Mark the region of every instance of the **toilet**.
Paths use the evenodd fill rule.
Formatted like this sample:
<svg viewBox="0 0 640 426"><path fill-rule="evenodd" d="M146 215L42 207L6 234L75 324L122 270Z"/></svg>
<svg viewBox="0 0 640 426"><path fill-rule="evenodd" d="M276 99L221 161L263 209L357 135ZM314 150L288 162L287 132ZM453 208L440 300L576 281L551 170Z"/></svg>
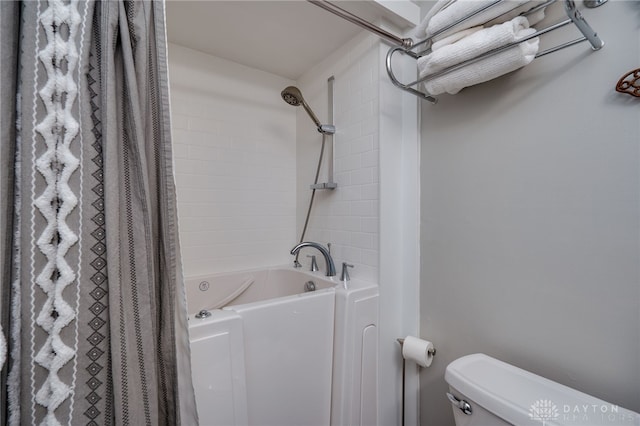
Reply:
<svg viewBox="0 0 640 426"><path fill-rule="evenodd" d="M456 426L504 426L508 425L527 426L640 426L640 418L639 414L578 391L485 355L479 353L462 357L450 363L446 369L445 378L450 390L446 395L452 403Z"/></svg>

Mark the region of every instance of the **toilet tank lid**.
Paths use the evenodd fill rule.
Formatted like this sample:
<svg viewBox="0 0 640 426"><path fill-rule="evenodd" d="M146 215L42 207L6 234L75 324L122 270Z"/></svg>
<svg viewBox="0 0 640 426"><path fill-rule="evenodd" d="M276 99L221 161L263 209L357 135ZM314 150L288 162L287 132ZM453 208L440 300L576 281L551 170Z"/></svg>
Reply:
<svg viewBox="0 0 640 426"><path fill-rule="evenodd" d="M521 369L483 354L479 353L465 356L454 361L447 366L444 378L450 386L460 393L459 397L467 397L490 412L514 425L579 426L587 426L640 425L640 415L636 413Z"/></svg>

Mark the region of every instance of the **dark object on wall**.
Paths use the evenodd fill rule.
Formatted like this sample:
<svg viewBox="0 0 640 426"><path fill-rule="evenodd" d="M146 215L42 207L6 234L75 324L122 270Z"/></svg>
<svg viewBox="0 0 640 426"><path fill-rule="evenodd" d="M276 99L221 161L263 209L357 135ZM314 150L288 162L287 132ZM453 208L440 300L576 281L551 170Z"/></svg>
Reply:
<svg viewBox="0 0 640 426"><path fill-rule="evenodd" d="M640 97L640 68L634 70L629 72L622 77L620 79L616 85L616 91L621 93L625 93L636 97Z"/></svg>

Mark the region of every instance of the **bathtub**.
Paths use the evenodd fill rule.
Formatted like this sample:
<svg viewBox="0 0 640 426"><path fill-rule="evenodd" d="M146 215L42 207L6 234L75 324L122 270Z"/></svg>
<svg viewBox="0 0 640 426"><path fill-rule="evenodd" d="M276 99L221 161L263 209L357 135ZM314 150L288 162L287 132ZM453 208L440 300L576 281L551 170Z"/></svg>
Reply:
<svg viewBox="0 0 640 426"><path fill-rule="evenodd" d="M355 280L349 281L346 286L335 278L288 267L266 269L193 277L186 280L194 386L201 425L277 425L281 426L324 425L369 425L377 423L377 359L378 345L377 328L378 290L376 285Z"/></svg>

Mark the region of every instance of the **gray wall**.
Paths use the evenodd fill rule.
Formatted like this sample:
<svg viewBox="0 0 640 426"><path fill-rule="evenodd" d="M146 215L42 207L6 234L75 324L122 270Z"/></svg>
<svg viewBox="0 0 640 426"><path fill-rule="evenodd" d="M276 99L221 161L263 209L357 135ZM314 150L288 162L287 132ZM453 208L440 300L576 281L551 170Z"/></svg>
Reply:
<svg viewBox="0 0 640 426"><path fill-rule="evenodd" d="M584 15L607 43L603 50L593 53L585 43L542 58L514 74L466 90L455 96L442 95L437 105L423 104L421 120L421 337L435 341L438 353L432 366L421 373L421 425L436 426L453 424L450 406L445 397L444 371L447 363L466 354L482 352L629 409L640 412L640 228L639 193L640 99L614 92L615 84L623 74L640 66L640 4L635 1L611 1L597 10L585 10Z"/></svg>

